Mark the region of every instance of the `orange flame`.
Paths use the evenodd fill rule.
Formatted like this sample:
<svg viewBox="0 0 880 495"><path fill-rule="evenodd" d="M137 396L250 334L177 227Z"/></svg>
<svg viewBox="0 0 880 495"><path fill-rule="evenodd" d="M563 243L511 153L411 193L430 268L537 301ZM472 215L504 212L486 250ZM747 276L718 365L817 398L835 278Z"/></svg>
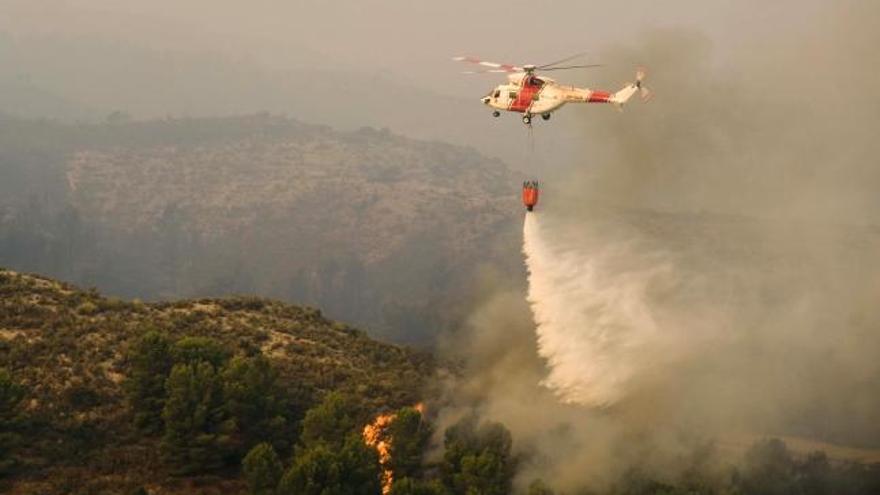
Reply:
<svg viewBox="0 0 880 495"><path fill-rule="evenodd" d="M379 415L369 424L365 425L363 432L363 438L366 445L375 449L378 453L380 466L382 470L382 494L386 495L390 494L394 479L393 472L390 466L391 456L391 447L392 439L388 432L388 428L396 418L396 413L384 413ZM424 415L425 407L423 403L419 403L413 406L420 414Z"/></svg>

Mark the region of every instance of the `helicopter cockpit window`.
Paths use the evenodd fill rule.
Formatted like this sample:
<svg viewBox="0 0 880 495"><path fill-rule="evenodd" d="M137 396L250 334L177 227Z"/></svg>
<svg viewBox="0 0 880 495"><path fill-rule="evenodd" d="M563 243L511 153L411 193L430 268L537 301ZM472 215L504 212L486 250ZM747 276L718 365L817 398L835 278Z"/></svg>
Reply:
<svg viewBox="0 0 880 495"><path fill-rule="evenodd" d="M516 99L517 97L517 92L513 91L512 90L509 94L509 98L512 99Z"/></svg>
<svg viewBox="0 0 880 495"><path fill-rule="evenodd" d="M500 96L500 90L496 90L493 95L493 98L499 98Z"/></svg>

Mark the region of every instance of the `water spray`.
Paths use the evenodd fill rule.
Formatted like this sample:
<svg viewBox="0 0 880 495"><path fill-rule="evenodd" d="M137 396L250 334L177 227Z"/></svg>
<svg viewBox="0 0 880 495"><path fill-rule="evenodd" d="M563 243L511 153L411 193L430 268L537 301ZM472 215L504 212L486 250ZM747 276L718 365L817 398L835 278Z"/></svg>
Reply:
<svg viewBox="0 0 880 495"><path fill-rule="evenodd" d="M632 379L649 364L645 358L659 330L648 308L645 290L656 270L611 271L604 268L625 254L625 248L610 246L596 253L577 245L554 245L544 233L541 214L531 213L525 216L523 252L528 271L528 300L536 326L538 352L547 362L549 372L542 384L554 390L562 401L592 406L609 406L621 400L625 395Z"/></svg>

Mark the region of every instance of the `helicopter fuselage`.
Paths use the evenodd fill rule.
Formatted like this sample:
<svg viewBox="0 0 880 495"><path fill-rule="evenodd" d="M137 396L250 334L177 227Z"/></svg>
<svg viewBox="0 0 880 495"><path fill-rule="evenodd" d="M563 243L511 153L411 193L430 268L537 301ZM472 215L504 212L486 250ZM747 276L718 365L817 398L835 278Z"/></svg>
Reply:
<svg viewBox="0 0 880 495"><path fill-rule="evenodd" d="M497 86L482 99L483 103L498 111L507 111L516 112L526 115L541 115L546 117L567 103L579 102L586 103L615 103L614 94L607 92L562 85L552 79L527 73L520 73L508 75L508 83Z"/></svg>

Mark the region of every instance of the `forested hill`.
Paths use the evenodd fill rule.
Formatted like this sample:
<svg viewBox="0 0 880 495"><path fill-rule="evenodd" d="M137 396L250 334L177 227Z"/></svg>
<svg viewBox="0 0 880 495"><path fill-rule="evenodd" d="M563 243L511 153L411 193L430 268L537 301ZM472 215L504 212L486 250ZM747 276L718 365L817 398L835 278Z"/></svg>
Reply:
<svg viewBox="0 0 880 495"><path fill-rule="evenodd" d="M333 317L359 325L375 335L407 342L425 342L437 329L453 325L464 313L477 267L489 265L508 272L519 267L517 244L517 177L499 161L483 157L472 149L400 137L383 130L338 131L267 114L247 117L126 122L124 116L111 116L104 125L65 125L41 121L0 120L0 263L14 269L42 273L100 289L115 296L155 299L249 293L319 306Z"/></svg>
<svg viewBox="0 0 880 495"><path fill-rule="evenodd" d="M376 412L412 404L422 399L422 385L434 368L430 356L372 340L361 331L324 318L318 310L257 298L202 299L148 304L109 298L46 278L0 269L0 491L18 493L129 493L133 487L145 485L154 493L186 492L196 475L211 475L201 481L209 487L244 487L237 475L241 455L258 441L270 440L281 453L290 451L305 412L333 390L351 399L361 415L351 421L368 421ZM198 415L200 403L208 415Z"/></svg>

